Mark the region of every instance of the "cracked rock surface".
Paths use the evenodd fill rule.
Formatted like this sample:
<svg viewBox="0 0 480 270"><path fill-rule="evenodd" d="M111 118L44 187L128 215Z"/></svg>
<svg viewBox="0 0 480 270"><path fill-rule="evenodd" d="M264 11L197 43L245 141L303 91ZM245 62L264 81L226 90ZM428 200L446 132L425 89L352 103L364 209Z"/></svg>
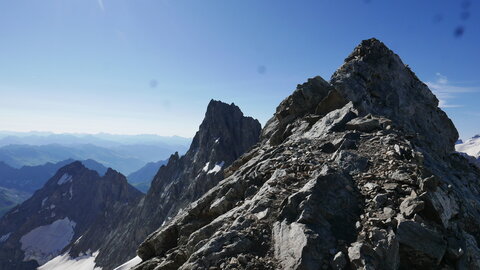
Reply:
<svg viewBox="0 0 480 270"><path fill-rule="evenodd" d="M471 164L462 156L453 152L458 133L450 120L438 106L438 100L430 91L400 59L380 41L371 39L361 42L328 82L318 76L302 84L278 106L275 114L263 129L259 144L242 156L226 169L224 179L158 230L148 236L138 248L137 252L143 262L134 268L138 270L185 269L452 269L480 269L480 170Z"/></svg>

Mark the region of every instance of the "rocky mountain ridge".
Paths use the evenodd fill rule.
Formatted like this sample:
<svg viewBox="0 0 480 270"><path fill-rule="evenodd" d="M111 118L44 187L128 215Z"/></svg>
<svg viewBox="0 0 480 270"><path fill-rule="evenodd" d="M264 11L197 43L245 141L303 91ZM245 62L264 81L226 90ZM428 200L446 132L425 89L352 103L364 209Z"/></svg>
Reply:
<svg viewBox="0 0 480 270"><path fill-rule="evenodd" d="M104 176L100 176L97 172L86 168L81 162L76 161L61 168L40 190L36 191L32 197L10 211L0 219L0 269L34 269L60 254L71 244L80 238L87 229L97 222L124 205L136 204L142 196L140 192L128 184L125 177L112 169L108 169Z"/></svg>
<svg viewBox="0 0 480 270"><path fill-rule="evenodd" d="M480 170L468 163L466 159L453 151L458 134L452 122L438 106L438 100L397 55L376 39L363 40L328 82L317 76L301 85L279 105L274 116L262 130L261 142L231 165L225 172L226 178L170 221L148 236L138 249L137 254L143 260L134 269L346 269L480 269Z"/></svg>
<svg viewBox="0 0 480 270"><path fill-rule="evenodd" d="M47 163L43 165L35 166L24 166L20 168L14 168L0 161L0 217L9 210L29 198L33 193L35 191L39 189L62 167L70 163L74 162L74 160L70 159L55 163ZM86 167L96 171L102 175L108 170L103 165L93 160L86 160L81 161Z"/></svg>
<svg viewBox="0 0 480 270"><path fill-rule="evenodd" d="M137 246L151 233L163 224L168 223L171 218L193 201L199 198L224 178L224 170L246 151L258 142L261 128L259 122L253 118L244 116L236 105L213 100L208 104L204 119L197 132L187 153L183 157L176 153L170 157L167 164L161 167L152 182L151 187L144 198L135 207L125 207L113 214L108 223L101 223L91 227L78 242L71 246L70 257L75 258L88 250L99 251L98 255L95 260L96 264L104 269L111 269L134 257Z"/></svg>

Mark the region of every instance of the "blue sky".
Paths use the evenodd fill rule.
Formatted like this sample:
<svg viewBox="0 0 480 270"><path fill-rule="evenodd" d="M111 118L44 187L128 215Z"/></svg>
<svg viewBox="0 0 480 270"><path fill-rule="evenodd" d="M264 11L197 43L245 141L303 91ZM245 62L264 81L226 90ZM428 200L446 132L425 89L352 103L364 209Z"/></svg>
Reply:
<svg viewBox="0 0 480 270"><path fill-rule="evenodd" d="M444 109L453 120L463 139L480 132L480 68L480 4L475 1L433 0L429 1L343 0L336 1L236 0L174 0L16 0L0 2L0 130L98 133L103 132L126 134L153 133L163 135L193 136L200 123L209 100L213 98L237 104L246 114L257 118L263 123L272 116L277 105L307 78L319 75L327 79L342 64L343 60L362 39L377 37L393 49L440 98Z"/></svg>

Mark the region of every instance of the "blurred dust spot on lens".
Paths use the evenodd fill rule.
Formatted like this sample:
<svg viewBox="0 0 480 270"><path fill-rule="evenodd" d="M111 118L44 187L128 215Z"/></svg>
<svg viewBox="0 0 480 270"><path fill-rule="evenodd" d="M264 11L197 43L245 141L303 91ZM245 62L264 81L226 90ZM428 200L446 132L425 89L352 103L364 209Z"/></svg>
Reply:
<svg viewBox="0 0 480 270"><path fill-rule="evenodd" d="M263 75L264 74L266 73L266 66L262 65L260 65L259 67L258 65L257 71L258 73Z"/></svg>
<svg viewBox="0 0 480 270"><path fill-rule="evenodd" d="M158 81L156 80L151 80L149 84L151 88L156 88L158 85Z"/></svg>
<svg viewBox="0 0 480 270"><path fill-rule="evenodd" d="M468 20L470 16L470 13L466 11L464 13L463 11L460 15L460 18L463 20Z"/></svg>
<svg viewBox="0 0 480 270"><path fill-rule="evenodd" d="M471 5L471 2L467 0L465 1L463 1L462 4L461 3L463 9L469 9Z"/></svg>
<svg viewBox="0 0 480 270"><path fill-rule="evenodd" d="M436 23L440 23L439 22L443 21L443 15L439 14L437 14L433 17L433 21Z"/></svg>
<svg viewBox="0 0 480 270"><path fill-rule="evenodd" d="M465 30L463 26L458 26L454 31L454 36L458 38L462 36L463 35Z"/></svg>

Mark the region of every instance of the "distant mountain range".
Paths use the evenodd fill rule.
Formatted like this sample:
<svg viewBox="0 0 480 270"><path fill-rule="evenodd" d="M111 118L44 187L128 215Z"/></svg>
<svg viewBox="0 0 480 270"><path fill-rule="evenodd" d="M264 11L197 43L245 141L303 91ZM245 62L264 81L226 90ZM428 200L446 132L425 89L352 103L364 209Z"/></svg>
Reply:
<svg viewBox="0 0 480 270"><path fill-rule="evenodd" d="M104 147L108 147L122 145L133 145L137 144L162 146L169 147L182 146L187 148L192 139L178 136L161 136L144 134L146 135L117 135L104 133L94 134L74 134L68 133L58 134L47 132L18 132L0 131L0 146L15 144L41 145L56 144L66 145L73 144L91 144Z"/></svg>
<svg viewBox="0 0 480 270"><path fill-rule="evenodd" d="M4 215L7 211L29 198L32 195L29 193L0 187L0 217Z"/></svg>
<svg viewBox="0 0 480 270"><path fill-rule="evenodd" d="M125 135L99 134L59 134L40 132L29 132L25 133L0 131L0 160L13 167L18 168L25 166L33 166L42 165L49 162L54 163L69 159L80 160L92 159L104 165L115 169L127 175L138 170L150 162L155 162L166 159L175 152L182 154L186 152L192 139L177 136L169 137L165 137L154 135Z"/></svg>
<svg viewBox="0 0 480 270"><path fill-rule="evenodd" d="M167 159L169 155L177 151L181 152L185 150L183 146L171 147L152 145L121 145L109 147L102 147L91 144L78 144L72 145L49 144L47 145L9 145L0 147L0 160L13 167L18 168L25 166L31 166L42 165L49 162L54 163L69 159L80 160L92 159L104 165L115 169L125 174L129 174L139 169L149 162Z"/></svg>

